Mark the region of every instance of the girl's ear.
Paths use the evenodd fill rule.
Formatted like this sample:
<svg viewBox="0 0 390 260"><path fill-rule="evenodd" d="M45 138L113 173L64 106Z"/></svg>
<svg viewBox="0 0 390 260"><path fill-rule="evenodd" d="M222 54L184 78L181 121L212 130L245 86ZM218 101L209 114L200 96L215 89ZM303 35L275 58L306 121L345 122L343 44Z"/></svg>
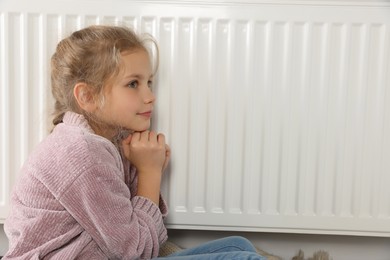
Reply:
<svg viewBox="0 0 390 260"><path fill-rule="evenodd" d="M97 107L96 104L93 94L93 92L90 87L85 83L78 83L74 86L73 93L75 98L77 102L79 107L83 110L87 112L94 112Z"/></svg>

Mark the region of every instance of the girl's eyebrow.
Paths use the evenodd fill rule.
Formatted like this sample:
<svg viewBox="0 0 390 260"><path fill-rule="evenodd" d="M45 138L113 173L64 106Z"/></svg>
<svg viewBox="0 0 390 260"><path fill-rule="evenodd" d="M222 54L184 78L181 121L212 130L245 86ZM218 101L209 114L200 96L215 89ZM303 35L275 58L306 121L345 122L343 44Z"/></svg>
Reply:
<svg viewBox="0 0 390 260"><path fill-rule="evenodd" d="M131 75L127 75L123 78L126 79L135 78L139 79L143 79L145 78L144 75L140 74L129 74ZM152 74L147 78L149 79L153 78L154 75Z"/></svg>

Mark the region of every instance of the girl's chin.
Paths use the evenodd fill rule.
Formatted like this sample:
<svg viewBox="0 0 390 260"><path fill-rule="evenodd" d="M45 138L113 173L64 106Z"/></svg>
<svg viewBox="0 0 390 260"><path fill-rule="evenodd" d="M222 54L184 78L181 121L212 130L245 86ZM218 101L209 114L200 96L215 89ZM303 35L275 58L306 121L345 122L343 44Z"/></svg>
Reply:
<svg viewBox="0 0 390 260"><path fill-rule="evenodd" d="M128 133L137 132L142 132L150 129L150 124L149 126L133 128L126 128L125 132L126 131L130 132Z"/></svg>

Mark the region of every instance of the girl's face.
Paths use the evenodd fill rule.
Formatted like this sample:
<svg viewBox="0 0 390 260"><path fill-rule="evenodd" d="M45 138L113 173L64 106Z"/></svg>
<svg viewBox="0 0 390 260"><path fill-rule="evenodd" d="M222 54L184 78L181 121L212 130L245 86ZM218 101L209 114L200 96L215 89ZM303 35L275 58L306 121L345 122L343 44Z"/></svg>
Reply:
<svg viewBox="0 0 390 260"><path fill-rule="evenodd" d="M149 129L150 125L155 97L151 90L152 82L152 68L148 53L144 50L140 49L132 52L126 52L122 54L122 68L119 74L111 80L109 85L104 88L104 101L102 106L98 111L96 115L98 119L104 122L109 127L103 132L107 132L103 135L115 135L115 131L117 131L118 127L134 131L143 131ZM111 129L113 133L107 133Z"/></svg>

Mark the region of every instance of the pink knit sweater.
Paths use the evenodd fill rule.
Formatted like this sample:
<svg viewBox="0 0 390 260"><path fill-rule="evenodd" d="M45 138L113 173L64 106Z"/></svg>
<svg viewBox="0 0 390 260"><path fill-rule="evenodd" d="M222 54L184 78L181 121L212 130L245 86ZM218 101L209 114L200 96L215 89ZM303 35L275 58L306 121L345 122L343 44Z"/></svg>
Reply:
<svg viewBox="0 0 390 260"><path fill-rule="evenodd" d="M161 197L159 207L149 199L135 195L137 191L137 178L135 169L123 158L115 145L106 139L95 134L83 116L69 112L65 114L63 122L55 127L54 131L39 145L22 168L22 177L14 189L11 200L12 208L4 227L10 243L9 250L3 259L149 259L158 255L159 247L167 238L167 232L162 219L167 215L167 206Z"/></svg>

